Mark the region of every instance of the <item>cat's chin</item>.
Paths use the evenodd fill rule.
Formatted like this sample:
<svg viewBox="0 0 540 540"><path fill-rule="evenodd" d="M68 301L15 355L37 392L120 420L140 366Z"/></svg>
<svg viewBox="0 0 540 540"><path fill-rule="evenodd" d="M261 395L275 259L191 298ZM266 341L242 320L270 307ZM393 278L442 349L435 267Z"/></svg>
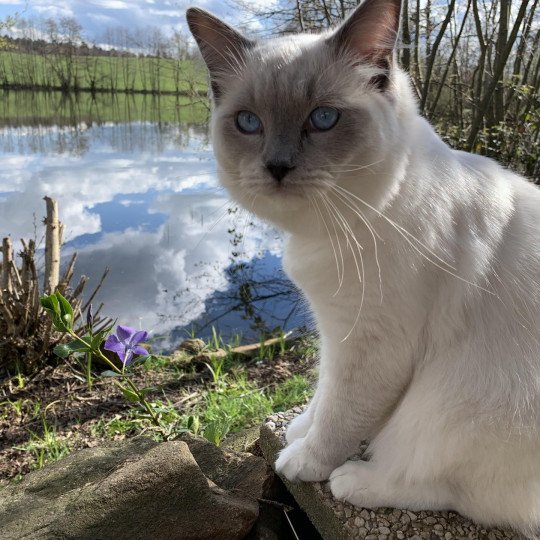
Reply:
<svg viewBox="0 0 540 540"><path fill-rule="evenodd" d="M233 199L244 208L263 220L271 223L282 230L292 233L307 234L314 226L314 214L310 210L310 201L306 193L298 188L291 189L282 187L277 189L271 188L258 191L256 195L243 192L237 193L233 190L227 188Z"/></svg>

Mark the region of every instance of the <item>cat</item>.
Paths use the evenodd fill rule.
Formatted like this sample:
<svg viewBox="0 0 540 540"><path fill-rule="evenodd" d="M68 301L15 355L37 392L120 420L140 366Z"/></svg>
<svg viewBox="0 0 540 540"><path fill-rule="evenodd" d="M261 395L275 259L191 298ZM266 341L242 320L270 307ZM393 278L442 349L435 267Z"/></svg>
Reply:
<svg viewBox="0 0 540 540"><path fill-rule="evenodd" d="M316 391L306 411L292 421L285 436L288 444L276 460L276 470L291 481L329 481L333 496L362 508L395 507L416 510L455 510L485 525L509 526L535 539L540 527L540 189L489 159L449 148L419 113L408 75L397 66L396 49L401 7L399 0L364 0L338 28L318 34L302 34L252 41L204 10L189 8L186 18L209 70L213 99L212 134L220 181L237 203L288 233L283 262L286 272L307 297L320 335L320 369ZM362 440L369 440L368 459L352 460Z"/></svg>

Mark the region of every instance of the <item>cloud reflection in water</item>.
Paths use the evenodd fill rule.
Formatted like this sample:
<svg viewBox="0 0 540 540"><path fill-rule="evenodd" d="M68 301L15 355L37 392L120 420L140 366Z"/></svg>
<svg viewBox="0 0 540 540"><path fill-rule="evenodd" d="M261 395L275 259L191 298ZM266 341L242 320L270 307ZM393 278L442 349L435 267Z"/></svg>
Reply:
<svg viewBox="0 0 540 540"><path fill-rule="evenodd" d="M173 335L176 341L180 339L193 322L202 327L223 311L235 277L230 271L241 260L253 260L261 289L276 277L289 294L291 287L280 275L279 262L283 239L270 227L254 220L247 213L236 211L217 184L215 165L207 140L206 130L196 126L141 123L82 125L72 129L13 127L0 129L0 235L10 234L14 239L33 237L34 231L33 214L40 220L44 210L42 198L45 194L58 199L65 232L64 258L76 250L79 254L77 271L90 277L90 287L96 284L105 267L110 267L110 272L97 299L105 303L105 312L125 324L150 330L156 335ZM230 312L223 331L246 330L249 326L235 310ZM271 310L279 310L279 304L270 302ZM293 317L289 324L297 325L299 321ZM222 319L214 322L219 327ZM69 132L75 140L69 141Z"/></svg>

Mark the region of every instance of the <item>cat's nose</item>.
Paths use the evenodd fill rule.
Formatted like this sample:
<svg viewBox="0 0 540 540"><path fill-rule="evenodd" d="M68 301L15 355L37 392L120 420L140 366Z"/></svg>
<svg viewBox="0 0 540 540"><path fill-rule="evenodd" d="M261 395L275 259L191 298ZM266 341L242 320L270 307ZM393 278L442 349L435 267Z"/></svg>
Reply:
<svg viewBox="0 0 540 540"><path fill-rule="evenodd" d="M285 162L267 162L265 165L267 169L275 179L279 182L295 167Z"/></svg>

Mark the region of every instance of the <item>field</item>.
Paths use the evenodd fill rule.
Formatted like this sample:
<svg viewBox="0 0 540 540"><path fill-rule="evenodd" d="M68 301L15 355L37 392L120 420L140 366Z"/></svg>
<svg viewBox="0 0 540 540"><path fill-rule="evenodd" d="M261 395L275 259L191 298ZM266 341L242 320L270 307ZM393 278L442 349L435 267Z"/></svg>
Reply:
<svg viewBox="0 0 540 540"><path fill-rule="evenodd" d="M78 56L26 54L7 50L0 52L0 88L25 89L42 89L72 91L115 92L190 95L206 94L207 88L205 71L202 65L191 60L178 60L166 58L122 56Z"/></svg>

